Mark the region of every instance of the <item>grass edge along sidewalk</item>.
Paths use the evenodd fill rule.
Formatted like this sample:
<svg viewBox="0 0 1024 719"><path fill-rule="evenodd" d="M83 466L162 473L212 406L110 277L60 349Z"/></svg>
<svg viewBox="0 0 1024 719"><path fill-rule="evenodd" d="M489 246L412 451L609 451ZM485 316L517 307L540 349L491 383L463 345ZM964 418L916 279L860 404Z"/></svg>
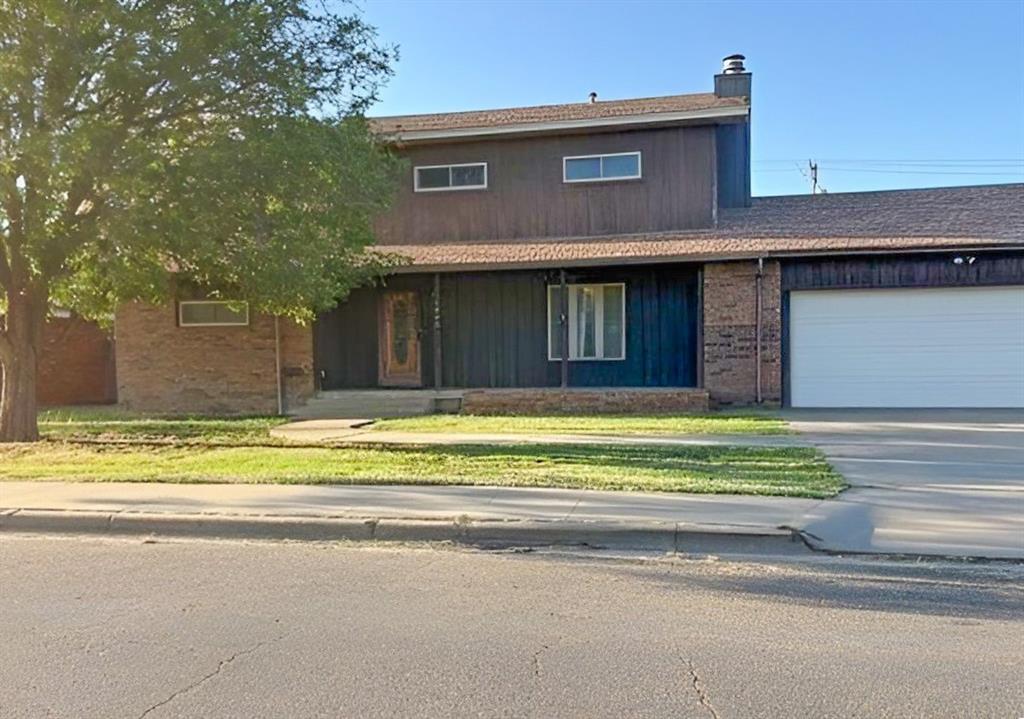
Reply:
<svg viewBox="0 0 1024 719"><path fill-rule="evenodd" d="M368 426L368 430L445 433L560 434L627 435L784 435L792 433L784 420L770 413L746 413L678 415L604 415L590 416L568 415L533 416L463 415L439 415L377 420ZM246 444L281 444L285 443L269 436L269 430L288 421L281 417L216 417L169 415L148 415L126 411L116 407L72 407L44 410L39 417L41 434L50 439L78 439L124 441L135 439L189 441Z"/></svg>
<svg viewBox="0 0 1024 719"><path fill-rule="evenodd" d="M372 484L472 485L743 494L819 498L832 497L844 487L843 480L816 449L803 447L688 446L682 447L517 444L497 446L475 445L350 446L334 448L266 446L226 447L88 444L50 441L33 444L0 446L0 480L125 481L191 483Z"/></svg>
<svg viewBox="0 0 1024 719"><path fill-rule="evenodd" d="M754 434L776 434L786 423L769 415L691 415L587 417L485 417L440 415L379 422L382 429L409 427L411 431L511 429L509 435L535 428L558 432L594 432L594 443L567 445L513 443L497 446L475 444L323 447L293 446L269 436L269 430L287 420L277 417L220 417L144 415L113 407L51 409L40 414L41 429L48 442L0 448L0 480L134 481L188 483L383 484L504 486L742 494L818 498L833 496L844 487L842 479L815 449L790 447L689 446L685 447L615 446L601 443L601 433L678 433L689 427L695 434L745 431Z"/></svg>

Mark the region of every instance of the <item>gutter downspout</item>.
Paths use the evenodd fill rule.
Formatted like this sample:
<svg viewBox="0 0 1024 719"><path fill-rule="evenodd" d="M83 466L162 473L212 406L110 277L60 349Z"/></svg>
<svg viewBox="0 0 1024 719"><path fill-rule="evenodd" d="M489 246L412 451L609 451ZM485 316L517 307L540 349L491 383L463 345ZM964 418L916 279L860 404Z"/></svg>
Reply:
<svg viewBox="0 0 1024 719"><path fill-rule="evenodd" d="M282 379L281 364L281 345L280 338L279 317L275 314L274 321L275 359L276 390L277 408L277 414L280 416L284 414L284 405Z"/></svg>
<svg viewBox="0 0 1024 719"><path fill-rule="evenodd" d="M756 402L759 406L763 403L761 355L762 351L763 281L764 269L764 256L758 258L756 278L755 332L755 371L756 393Z"/></svg>

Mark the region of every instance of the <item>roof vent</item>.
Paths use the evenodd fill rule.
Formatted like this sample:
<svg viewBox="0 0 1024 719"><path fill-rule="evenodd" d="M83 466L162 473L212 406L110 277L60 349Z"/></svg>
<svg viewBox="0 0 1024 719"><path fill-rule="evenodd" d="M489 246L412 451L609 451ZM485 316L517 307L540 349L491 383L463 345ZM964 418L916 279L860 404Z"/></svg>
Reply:
<svg viewBox="0 0 1024 719"><path fill-rule="evenodd" d="M723 59L722 72L714 76L715 95L720 98L729 97L745 97L749 100L751 93L751 83L752 77L744 65L745 56L741 54L732 54Z"/></svg>
<svg viewBox="0 0 1024 719"><path fill-rule="evenodd" d="M593 104L597 102L597 97L598 97L597 93L593 91L589 93L589 104Z"/></svg>
<svg viewBox="0 0 1024 719"><path fill-rule="evenodd" d="M746 72L744 65L745 56L741 54L734 54L728 56L723 59L723 63L722 74L730 75L735 74L740 74Z"/></svg>

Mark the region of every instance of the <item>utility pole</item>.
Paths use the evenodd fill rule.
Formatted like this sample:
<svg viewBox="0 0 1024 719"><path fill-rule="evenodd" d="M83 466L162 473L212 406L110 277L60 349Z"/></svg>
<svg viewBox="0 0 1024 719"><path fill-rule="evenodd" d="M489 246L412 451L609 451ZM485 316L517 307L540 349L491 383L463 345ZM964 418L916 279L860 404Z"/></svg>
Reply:
<svg viewBox="0 0 1024 719"><path fill-rule="evenodd" d="M810 177L812 186L812 194L818 194L818 167L817 163L811 160L808 160L808 165L810 173Z"/></svg>

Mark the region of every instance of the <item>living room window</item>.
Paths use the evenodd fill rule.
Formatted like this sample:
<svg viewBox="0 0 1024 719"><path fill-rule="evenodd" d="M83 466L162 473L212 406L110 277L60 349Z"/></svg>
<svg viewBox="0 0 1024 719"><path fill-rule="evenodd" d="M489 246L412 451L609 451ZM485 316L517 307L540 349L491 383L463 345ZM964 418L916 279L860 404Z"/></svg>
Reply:
<svg viewBox="0 0 1024 719"><path fill-rule="evenodd" d="M180 301L178 305L178 321L180 327L235 326L244 326L249 324L249 308L247 302L202 300L194 301Z"/></svg>
<svg viewBox="0 0 1024 719"><path fill-rule="evenodd" d="M580 156L563 157L563 182L570 183L593 182L619 180L640 179L642 174L641 163L641 154L638 150L634 152Z"/></svg>
<svg viewBox="0 0 1024 719"><path fill-rule="evenodd" d="M458 164L425 166L415 166L414 171L414 191L418 192L487 189L487 162Z"/></svg>
<svg viewBox="0 0 1024 719"><path fill-rule="evenodd" d="M568 297L569 360L625 360L625 285L621 283L602 284L577 284L567 285ZM560 285L550 285L548 289L548 360L560 360L563 355L563 333L561 320L562 300L562 289Z"/></svg>

